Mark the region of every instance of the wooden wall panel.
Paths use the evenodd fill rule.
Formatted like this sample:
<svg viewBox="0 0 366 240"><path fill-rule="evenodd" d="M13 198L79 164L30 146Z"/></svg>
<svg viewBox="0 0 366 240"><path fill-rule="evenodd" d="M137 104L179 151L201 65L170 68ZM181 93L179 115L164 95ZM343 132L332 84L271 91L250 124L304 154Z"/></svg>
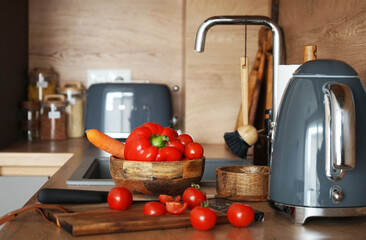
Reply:
<svg viewBox="0 0 366 240"><path fill-rule="evenodd" d="M183 15L184 4L183 0L156 0L152 1L146 0L110 0L106 1L98 0L29 0L29 69L36 67L52 67L60 74L60 81L80 81L86 84L87 78L87 69L132 69L132 80L148 80L154 83L164 83L171 87L178 85L182 90L183 81L182 77L183 67ZM183 119L182 98L183 91L172 92L175 115Z"/></svg>
<svg viewBox="0 0 366 240"><path fill-rule="evenodd" d="M241 94L240 85L240 57L244 55L244 26L215 26L208 31L206 40L205 51L202 53L197 53L193 50L196 32L200 24L206 19L212 16L225 15L269 15L269 1L265 0L252 1L250 0L186 0L186 35L185 88L186 92L185 97L185 127L186 131L194 136L196 141L207 143L224 143L223 136L225 132L230 132L234 131L236 120L240 106L240 98ZM258 34L259 26L248 26L248 54L250 61L250 67L258 48Z"/></svg>
<svg viewBox="0 0 366 240"><path fill-rule="evenodd" d="M283 30L285 39L286 48L287 64L298 64L302 62L302 49L304 45L317 45L318 49L317 54L319 58L330 58L344 61L351 65L359 74L365 86L366 84L366 63L365 59L366 49L366 1L360 0L330 0L326 1L310 0L305 1L297 0L280 0L279 23Z"/></svg>
<svg viewBox="0 0 366 240"><path fill-rule="evenodd" d="M136 80L147 80L169 84L170 88L177 84L181 90L173 92L174 112L181 119L179 127L193 135L197 141L204 143L224 143L223 134L234 129L240 105L240 80L239 59L244 53L244 26L216 26L209 31L206 44L206 52L199 54L193 51L195 34L201 22L209 17L217 15L269 15L269 0L252 1L248 0L134 0L73 0L29 0L29 67L52 67L60 74L60 81L73 80L86 82L86 69L121 68L132 69L132 78ZM258 26L248 26L248 51L251 63L257 50L257 42Z"/></svg>

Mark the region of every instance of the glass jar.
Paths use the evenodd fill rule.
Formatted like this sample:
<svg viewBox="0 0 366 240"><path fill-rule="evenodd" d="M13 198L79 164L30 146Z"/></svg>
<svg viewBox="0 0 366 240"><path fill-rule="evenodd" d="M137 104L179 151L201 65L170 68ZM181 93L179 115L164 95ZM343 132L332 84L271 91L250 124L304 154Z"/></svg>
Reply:
<svg viewBox="0 0 366 240"><path fill-rule="evenodd" d="M44 98L45 95L50 94L55 94L56 92L57 78L57 74L54 70L50 69L35 68L33 71L29 72L29 77L28 96L28 100L41 102Z"/></svg>
<svg viewBox="0 0 366 240"><path fill-rule="evenodd" d="M40 131L40 136L42 140L61 140L67 138L67 115L66 111L67 103L64 95L60 94L51 94L49 95L45 95L44 100L41 104Z"/></svg>
<svg viewBox="0 0 366 240"><path fill-rule="evenodd" d="M25 136L28 141L33 141L39 139L40 131L40 106L38 102L32 101L23 101L21 105L22 116L21 123L22 135Z"/></svg>
<svg viewBox="0 0 366 240"><path fill-rule="evenodd" d="M66 97L68 104L66 108L67 118L67 133L68 137L73 138L78 138L84 136L84 112L85 94L85 90L81 83L82 82L76 82L67 81L60 83L61 87L57 89L57 93L62 94Z"/></svg>

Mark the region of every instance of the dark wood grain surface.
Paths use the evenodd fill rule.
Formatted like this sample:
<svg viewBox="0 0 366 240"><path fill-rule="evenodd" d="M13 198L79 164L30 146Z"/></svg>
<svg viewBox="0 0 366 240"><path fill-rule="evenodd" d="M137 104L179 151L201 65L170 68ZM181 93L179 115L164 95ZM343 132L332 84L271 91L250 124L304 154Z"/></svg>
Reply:
<svg viewBox="0 0 366 240"><path fill-rule="evenodd" d="M55 211L49 211L48 213L50 218L63 229L74 236L90 235L110 233L131 232L138 231L155 230L190 227L190 210L188 209L181 214L176 215L168 213L166 215L158 216L152 216L144 215L143 209L145 202L143 202L133 204L128 210L114 210L110 208L107 203L101 204L75 206L65 207L71 213L63 213ZM217 224L221 224L228 223L225 212L215 211L217 216Z"/></svg>
<svg viewBox="0 0 366 240"><path fill-rule="evenodd" d="M365 86L366 84L366 62L364 56L366 52L366 1L360 0L351 0L347 1L341 0L320 1L314 0L301 1L285 0L280 0L279 23L283 31L286 48L286 64L301 64L303 56L303 45L317 45L317 59L335 59L344 61L351 65L358 73Z"/></svg>

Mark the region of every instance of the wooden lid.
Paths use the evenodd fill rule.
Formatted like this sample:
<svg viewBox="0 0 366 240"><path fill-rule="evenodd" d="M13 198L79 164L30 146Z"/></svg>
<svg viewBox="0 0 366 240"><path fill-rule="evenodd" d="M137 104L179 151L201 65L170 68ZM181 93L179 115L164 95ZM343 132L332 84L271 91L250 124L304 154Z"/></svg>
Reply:
<svg viewBox="0 0 366 240"><path fill-rule="evenodd" d="M69 92L72 94L78 94L82 93L85 89L82 84L81 82L75 81L65 81L61 83L60 84L60 88L57 89L57 92L64 94L66 94Z"/></svg>
<svg viewBox="0 0 366 240"><path fill-rule="evenodd" d="M49 94L44 96L44 99L42 103L42 106L53 104L57 106L66 106L67 103L64 95L60 94Z"/></svg>

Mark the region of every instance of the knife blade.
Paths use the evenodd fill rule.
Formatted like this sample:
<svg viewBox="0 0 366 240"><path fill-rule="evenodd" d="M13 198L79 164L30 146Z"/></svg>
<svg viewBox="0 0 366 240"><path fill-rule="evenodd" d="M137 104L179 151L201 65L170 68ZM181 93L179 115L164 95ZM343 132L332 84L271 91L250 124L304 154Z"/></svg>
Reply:
<svg viewBox="0 0 366 240"><path fill-rule="evenodd" d="M75 189L64 189L48 188L44 188L37 193L37 198L40 203L47 204L81 204L98 203L102 203L107 202L108 192L104 191L79 190Z"/></svg>
<svg viewBox="0 0 366 240"><path fill-rule="evenodd" d="M229 207L235 201L231 201L223 198L218 197L214 197L216 198L208 199L208 203L209 203L208 207L213 209L219 211L226 213ZM254 217L253 222L257 222L264 221L264 212L261 211L253 208L254 212Z"/></svg>

